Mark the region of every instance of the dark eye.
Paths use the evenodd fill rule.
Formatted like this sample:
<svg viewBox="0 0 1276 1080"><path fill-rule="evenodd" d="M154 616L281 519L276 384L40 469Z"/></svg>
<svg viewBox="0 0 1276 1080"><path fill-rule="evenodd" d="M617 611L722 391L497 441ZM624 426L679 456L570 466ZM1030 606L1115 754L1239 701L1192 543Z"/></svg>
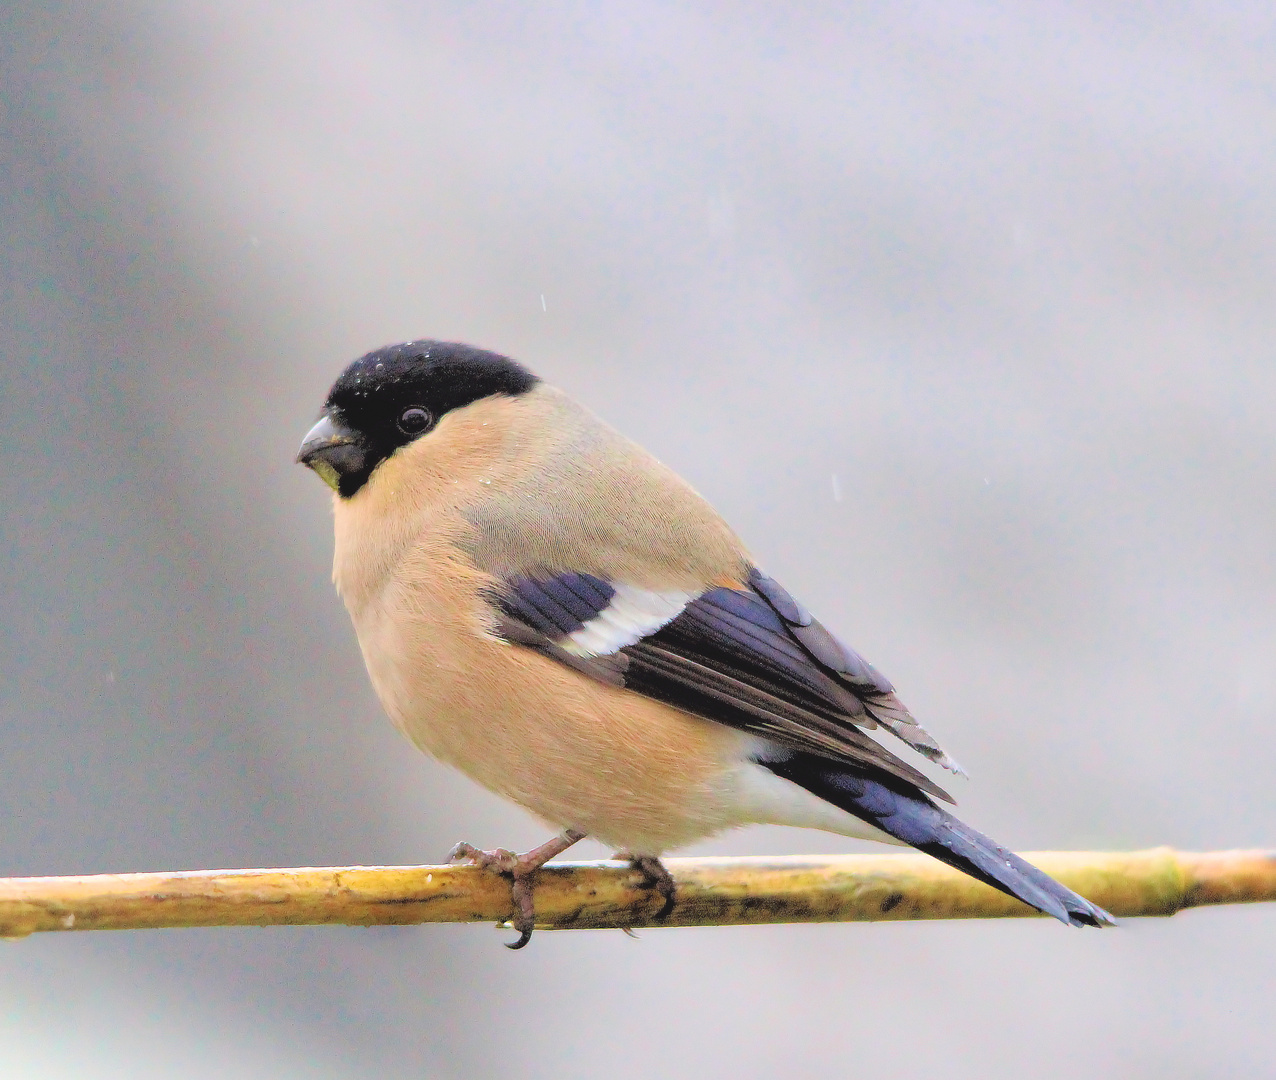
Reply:
<svg viewBox="0 0 1276 1080"><path fill-rule="evenodd" d="M419 435L430 427L433 421L433 417L429 411L419 406L414 406L406 409L398 416L397 426L403 434L411 436Z"/></svg>

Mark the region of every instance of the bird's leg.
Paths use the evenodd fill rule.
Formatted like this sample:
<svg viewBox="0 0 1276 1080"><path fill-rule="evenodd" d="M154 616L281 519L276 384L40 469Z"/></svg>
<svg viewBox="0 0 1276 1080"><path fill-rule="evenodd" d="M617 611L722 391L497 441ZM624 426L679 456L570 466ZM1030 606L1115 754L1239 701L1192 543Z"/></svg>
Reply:
<svg viewBox="0 0 1276 1080"><path fill-rule="evenodd" d="M506 944L509 949L520 949L528 943L534 929L535 919L533 896L533 878L544 864L582 839L586 834L569 828L557 837L521 855L505 849L485 851L464 842L458 843L449 854L448 862L467 860L480 867L512 878L511 894L514 906L513 927L521 933L518 942Z"/></svg>
<svg viewBox="0 0 1276 1080"><path fill-rule="evenodd" d="M664 899L664 903L655 916L655 920L663 920L672 912L676 899L676 884L672 876L657 857L649 855L637 855L627 852L619 852L614 855L614 859L626 861L643 876L643 887L657 891Z"/></svg>

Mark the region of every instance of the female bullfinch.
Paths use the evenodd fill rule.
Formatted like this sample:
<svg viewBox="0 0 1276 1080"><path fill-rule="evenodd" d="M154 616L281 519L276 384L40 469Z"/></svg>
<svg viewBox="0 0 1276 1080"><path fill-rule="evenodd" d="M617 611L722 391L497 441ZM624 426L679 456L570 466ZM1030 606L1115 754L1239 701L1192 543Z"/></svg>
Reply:
<svg viewBox="0 0 1276 1080"><path fill-rule="evenodd" d="M376 350L353 362L337 379L297 458L334 488L335 584L350 613L373 686L390 718L414 744L563 831L525 856L458 845L455 854L511 876L520 948L535 925L531 879L544 862L587 835L620 849L673 906L673 882L658 860L664 852L736 826L757 822L798 826L915 847L1073 926L1111 924L1111 916L948 813L946 792L866 732L878 728L922 756L956 772L957 766L914 719L878 670L834 637L777 582L760 570L722 518L679 476L565 395L506 357L460 344L421 340Z"/></svg>

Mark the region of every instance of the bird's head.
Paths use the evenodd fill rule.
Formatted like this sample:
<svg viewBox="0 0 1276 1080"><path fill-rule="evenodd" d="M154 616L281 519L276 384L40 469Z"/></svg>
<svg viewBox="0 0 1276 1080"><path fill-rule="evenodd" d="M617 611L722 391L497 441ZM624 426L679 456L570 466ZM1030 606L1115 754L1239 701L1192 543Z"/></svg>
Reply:
<svg viewBox="0 0 1276 1080"><path fill-rule="evenodd" d="M504 356L460 344L420 339L375 350L351 363L332 385L317 422L305 436L296 460L314 471L343 498L350 498L362 488L378 465L402 447L428 436L446 413L493 395L519 396L533 388L539 379L520 365Z"/></svg>

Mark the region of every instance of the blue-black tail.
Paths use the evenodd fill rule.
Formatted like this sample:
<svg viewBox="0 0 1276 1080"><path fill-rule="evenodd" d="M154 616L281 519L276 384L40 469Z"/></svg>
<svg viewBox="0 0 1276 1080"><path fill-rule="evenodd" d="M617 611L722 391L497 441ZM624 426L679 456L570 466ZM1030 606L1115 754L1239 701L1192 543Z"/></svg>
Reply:
<svg viewBox="0 0 1276 1080"><path fill-rule="evenodd" d="M763 762L770 770L896 838L1046 913L1074 926L1104 926L1116 923L1110 914L1070 890L993 840L960 821L909 784L887 773L876 775L808 754L794 752L784 759Z"/></svg>

